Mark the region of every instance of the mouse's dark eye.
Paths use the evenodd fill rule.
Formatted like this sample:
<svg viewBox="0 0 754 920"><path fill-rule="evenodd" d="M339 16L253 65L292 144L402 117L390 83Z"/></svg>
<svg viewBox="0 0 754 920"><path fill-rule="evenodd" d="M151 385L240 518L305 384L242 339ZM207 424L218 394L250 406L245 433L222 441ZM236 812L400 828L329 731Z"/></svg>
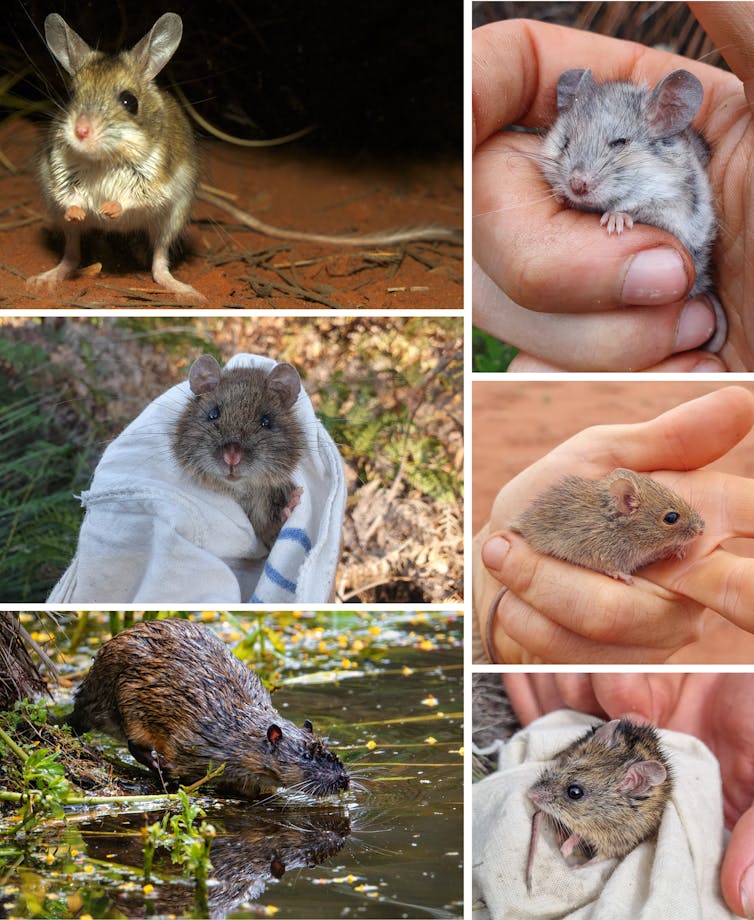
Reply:
<svg viewBox="0 0 754 920"><path fill-rule="evenodd" d="M130 115L135 116L138 112L138 101L136 96L129 91L122 91L118 96L118 100L123 107Z"/></svg>
<svg viewBox="0 0 754 920"><path fill-rule="evenodd" d="M625 147L628 142L626 138L619 138L609 142L609 147L613 148L618 149Z"/></svg>
<svg viewBox="0 0 754 920"><path fill-rule="evenodd" d="M566 137L562 145L562 152L566 151L570 143L570 138Z"/></svg>
<svg viewBox="0 0 754 920"><path fill-rule="evenodd" d="M680 519L680 515L678 512L673 511L666 513L663 519L664 523L671 525L676 524Z"/></svg>
<svg viewBox="0 0 754 920"><path fill-rule="evenodd" d="M259 422L261 428L272 428L272 418L268 415L262 415Z"/></svg>
<svg viewBox="0 0 754 920"><path fill-rule="evenodd" d="M208 411L207 416L208 420L214 421L220 418L221 412L219 406L215 405Z"/></svg>
<svg viewBox="0 0 754 920"><path fill-rule="evenodd" d="M584 790L580 785L576 784L570 784L566 790L566 794L569 799L576 801L581 799L584 795Z"/></svg>

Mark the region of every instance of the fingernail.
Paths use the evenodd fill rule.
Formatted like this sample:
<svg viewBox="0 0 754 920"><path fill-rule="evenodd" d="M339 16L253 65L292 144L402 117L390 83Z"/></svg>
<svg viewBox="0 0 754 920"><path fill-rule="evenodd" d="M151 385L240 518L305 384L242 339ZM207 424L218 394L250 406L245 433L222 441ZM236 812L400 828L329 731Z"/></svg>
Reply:
<svg viewBox="0 0 754 920"><path fill-rule="evenodd" d="M747 868L742 877L739 890L740 898L745 917L749 920L754 920L754 864Z"/></svg>
<svg viewBox="0 0 754 920"><path fill-rule="evenodd" d="M725 370L725 366L720 361L709 358L711 359L702 359L695 365L689 369L689 372L694 373L719 373Z"/></svg>
<svg viewBox="0 0 754 920"><path fill-rule="evenodd" d="M688 279L683 260L676 250L667 246L641 252L632 257L628 264L622 291L622 300L624 304L641 306L662 303L671 303L682 298L688 289Z"/></svg>
<svg viewBox="0 0 754 920"><path fill-rule="evenodd" d="M483 545L481 554L483 562L487 568L497 571L501 569L510 547L510 543L501 536L493 536Z"/></svg>
<svg viewBox="0 0 754 920"><path fill-rule="evenodd" d="M692 299L687 302L680 314L677 325L674 346L676 352L685 351L700 346L710 338L715 329L715 317L714 312L705 299Z"/></svg>

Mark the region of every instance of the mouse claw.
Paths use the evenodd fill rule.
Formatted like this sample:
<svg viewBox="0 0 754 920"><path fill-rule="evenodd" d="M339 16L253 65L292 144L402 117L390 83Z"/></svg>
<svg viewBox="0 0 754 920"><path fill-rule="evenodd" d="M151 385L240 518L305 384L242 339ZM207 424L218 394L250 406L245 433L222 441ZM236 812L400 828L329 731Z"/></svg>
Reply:
<svg viewBox="0 0 754 920"><path fill-rule="evenodd" d="M606 212L601 216L600 225L606 227L608 234L616 233L620 235L624 229L631 229L633 226L633 220L629 213L623 212Z"/></svg>
<svg viewBox="0 0 754 920"><path fill-rule="evenodd" d="M100 206L99 213L103 216L113 220L119 218L123 212L123 209L120 203L116 201L107 201Z"/></svg>

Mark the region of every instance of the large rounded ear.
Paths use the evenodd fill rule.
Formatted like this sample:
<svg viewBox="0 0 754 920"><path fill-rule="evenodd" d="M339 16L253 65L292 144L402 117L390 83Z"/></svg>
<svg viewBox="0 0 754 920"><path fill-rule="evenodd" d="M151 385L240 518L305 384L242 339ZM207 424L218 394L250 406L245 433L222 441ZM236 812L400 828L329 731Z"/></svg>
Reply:
<svg viewBox="0 0 754 920"><path fill-rule="evenodd" d="M592 77L591 70L572 69L562 73L557 83L557 106L559 114L570 109L577 96L592 92L596 84Z"/></svg>
<svg viewBox="0 0 754 920"><path fill-rule="evenodd" d="M93 52L87 44L74 30L70 28L59 14L51 13L46 18L44 23L46 43L52 54L69 74L74 75L80 68L85 58Z"/></svg>
<svg viewBox="0 0 754 920"><path fill-rule="evenodd" d="M599 726L595 731L592 739L604 745L609 749L615 747L620 743L616 736L620 720L616 719Z"/></svg>
<svg viewBox="0 0 754 920"><path fill-rule="evenodd" d="M279 363L271 370L266 381L268 388L276 394L282 403L283 408L289 408L296 402L300 389L300 378L295 368L290 363Z"/></svg>
<svg viewBox="0 0 754 920"><path fill-rule="evenodd" d="M645 105L645 116L650 137L657 138L668 137L679 133L689 127L701 104L703 97L703 87L697 77L685 70L680 69L669 74L648 94Z"/></svg>
<svg viewBox="0 0 754 920"><path fill-rule="evenodd" d="M619 477L611 481L608 488L614 503L615 508L619 515L629 515L634 513L641 505L641 500L635 484L631 479Z"/></svg>
<svg viewBox="0 0 754 920"><path fill-rule="evenodd" d="M283 736L282 729L275 723L271 723L268 727L266 734L267 740L273 747L277 745Z"/></svg>
<svg viewBox="0 0 754 920"><path fill-rule="evenodd" d="M641 761L630 765L626 770L623 778L619 785L619 792L628 794L633 797L645 795L653 786L660 785L667 778L667 768L659 761L650 760L648 761Z"/></svg>
<svg viewBox="0 0 754 920"><path fill-rule="evenodd" d="M189 382L192 392L197 395L212 391L216 388L220 380L221 370L219 365L215 358L210 355L205 354L196 359L192 365L189 372Z"/></svg>
<svg viewBox="0 0 754 920"><path fill-rule="evenodd" d="M145 79L151 80L163 69L179 46L182 36L182 20L178 14L170 12L162 15L156 22L150 31L133 47L131 51L144 75Z"/></svg>

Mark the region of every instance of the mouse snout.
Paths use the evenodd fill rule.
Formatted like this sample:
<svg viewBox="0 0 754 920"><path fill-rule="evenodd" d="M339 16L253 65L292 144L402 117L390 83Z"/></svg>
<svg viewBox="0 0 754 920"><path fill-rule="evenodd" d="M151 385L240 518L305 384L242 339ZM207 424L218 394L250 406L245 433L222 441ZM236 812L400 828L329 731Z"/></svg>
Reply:
<svg viewBox="0 0 754 920"><path fill-rule="evenodd" d="M568 186L572 193L577 197L583 197L588 195L592 189L592 186L587 175L583 172L575 169L571 174L568 180Z"/></svg>
<svg viewBox="0 0 754 920"><path fill-rule="evenodd" d="M239 465L243 457L243 452L240 444L236 442L229 442L223 446L223 459L229 469L229 474L233 475L237 466Z"/></svg>
<svg viewBox="0 0 754 920"><path fill-rule="evenodd" d="M541 806L549 801L551 801L553 797L551 792L547 789L539 785L535 785L526 792L529 799L539 806Z"/></svg>

